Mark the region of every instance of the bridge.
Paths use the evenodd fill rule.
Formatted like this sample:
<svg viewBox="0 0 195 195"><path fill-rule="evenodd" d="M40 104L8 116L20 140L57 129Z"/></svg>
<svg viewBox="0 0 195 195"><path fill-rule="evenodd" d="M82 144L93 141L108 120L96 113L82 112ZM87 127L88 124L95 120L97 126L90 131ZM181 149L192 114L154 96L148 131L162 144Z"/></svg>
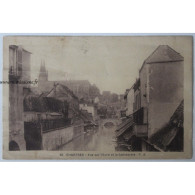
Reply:
<svg viewBox="0 0 195 195"><path fill-rule="evenodd" d="M106 125L105 124L110 122L114 124L116 127L119 123L119 120L117 119L107 118L109 119L101 119L101 121L102 125Z"/></svg>

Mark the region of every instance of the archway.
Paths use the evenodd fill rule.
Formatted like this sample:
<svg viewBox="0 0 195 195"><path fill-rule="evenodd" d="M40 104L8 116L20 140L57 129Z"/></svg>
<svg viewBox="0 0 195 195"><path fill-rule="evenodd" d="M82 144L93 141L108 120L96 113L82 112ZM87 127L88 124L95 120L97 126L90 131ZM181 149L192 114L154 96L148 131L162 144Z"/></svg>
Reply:
<svg viewBox="0 0 195 195"><path fill-rule="evenodd" d="M115 126L117 126L117 119L103 119L102 121L103 125L108 124Z"/></svg>
<svg viewBox="0 0 195 195"><path fill-rule="evenodd" d="M19 151L20 150L19 146L16 142L12 140L13 141L9 142L9 150L12 151Z"/></svg>

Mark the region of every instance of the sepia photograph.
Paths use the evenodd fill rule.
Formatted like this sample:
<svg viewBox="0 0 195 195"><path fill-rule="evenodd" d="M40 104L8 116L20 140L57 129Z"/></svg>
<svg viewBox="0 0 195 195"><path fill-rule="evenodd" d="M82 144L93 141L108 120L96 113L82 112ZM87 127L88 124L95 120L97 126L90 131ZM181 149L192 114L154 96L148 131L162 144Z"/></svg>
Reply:
<svg viewBox="0 0 195 195"><path fill-rule="evenodd" d="M0 180L2 194L27 195L44 194L48 195L61 194L76 195L74 194L97 195L102 194L121 195L129 193L139 195L160 195L173 194L179 195L190 194L194 191L195 159L194 107L195 95L194 75L195 71L195 28L194 21L195 15L193 1L183 1L177 2L168 0L162 1L101 0L90 1L68 0L47 1L3 0L1 4L0 51L0 95L0 147Z"/></svg>
<svg viewBox="0 0 195 195"><path fill-rule="evenodd" d="M4 138L4 158L9 159L113 159L176 158L191 158L192 148L192 42L192 36L57 36L6 36L4 40L4 76L1 82L3 86L4 118L3 124Z"/></svg>

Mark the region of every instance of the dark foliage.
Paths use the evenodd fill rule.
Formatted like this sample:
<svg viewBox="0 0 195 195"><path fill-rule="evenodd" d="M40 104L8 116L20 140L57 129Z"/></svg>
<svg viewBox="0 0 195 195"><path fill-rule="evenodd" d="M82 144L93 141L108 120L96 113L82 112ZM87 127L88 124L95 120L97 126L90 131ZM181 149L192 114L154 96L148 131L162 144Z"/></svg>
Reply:
<svg viewBox="0 0 195 195"><path fill-rule="evenodd" d="M24 108L25 113L26 111L43 112L59 112L66 113L68 109L68 103L64 101L64 102L59 100L52 97L43 97L29 96L25 98L23 102Z"/></svg>

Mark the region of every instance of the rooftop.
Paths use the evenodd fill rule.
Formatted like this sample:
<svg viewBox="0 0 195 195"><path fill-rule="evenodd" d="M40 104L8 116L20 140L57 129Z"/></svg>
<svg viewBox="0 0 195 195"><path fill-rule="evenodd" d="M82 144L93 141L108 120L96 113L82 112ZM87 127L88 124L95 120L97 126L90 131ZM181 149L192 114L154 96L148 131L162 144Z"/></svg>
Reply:
<svg viewBox="0 0 195 195"><path fill-rule="evenodd" d="M28 51L21 46L17 45L11 45L8 47L15 49L20 49L28 53L32 54L32 53Z"/></svg>
<svg viewBox="0 0 195 195"><path fill-rule="evenodd" d="M62 84L57 83L56 85L55 83L55 85L50 92L45 95L48 97L66 97L67 95L68 94L72 96L73 98L78 99L76 95L72 92L73 91L69 89L69 88Z"/></svg>
<svg viewBox="0 0 195 195"><path fill-rule="evenodd" d="M160 45L145 61L146 64L156 63L169 62L183 61L184 59L180 54L173 49L167 45Z"/></svg>

